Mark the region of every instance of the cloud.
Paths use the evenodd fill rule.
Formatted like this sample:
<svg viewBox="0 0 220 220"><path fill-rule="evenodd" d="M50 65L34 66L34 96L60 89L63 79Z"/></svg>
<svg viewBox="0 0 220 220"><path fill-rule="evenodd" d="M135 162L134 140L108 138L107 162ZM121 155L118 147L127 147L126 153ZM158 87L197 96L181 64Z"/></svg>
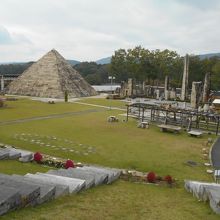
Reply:
<svg viewBox="0 0 220 220"><path fill-rule="evenodd" d="M15 58L14 52L7 52L7 57L2 51L1 44L5 50L13 51L13 47L18 52L17 59L24 60L37 59L49 50L55 48L63 54L67 59L90 60L95 60L107 56L111 56L116 49L123 48L127 48L141 45L150 49L172 49L182 54L191 53L220 52L220 46L218 38L220 32L218 25L220 18L220 1L214 0L211 1L199 0L119 0L104 1L102 0L40 0L36 1L24 0L1 0L0 21L4 24L4 28L0 28L0 60L4 60L8 61Z"/></svg>

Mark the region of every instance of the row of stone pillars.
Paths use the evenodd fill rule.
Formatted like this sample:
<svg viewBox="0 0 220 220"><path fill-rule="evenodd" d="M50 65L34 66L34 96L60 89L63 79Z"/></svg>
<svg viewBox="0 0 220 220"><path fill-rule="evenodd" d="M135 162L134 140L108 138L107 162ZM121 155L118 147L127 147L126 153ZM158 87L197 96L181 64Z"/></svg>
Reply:
<svg viewBox="0 0 220 220"><path fill-rule="evenodd" d="M205 103L207 103L208 102L210 86L210 73L206 73L203 85L202 82L192 82L191 102L191 107L194 108L198 108L200 102ZM188 100L189 92L189 87L188 83L189 75L189 55L187 54L184 59L184 68L183 75L181 92L181 96L180 97L181 101L186 101ZM175 99L176 93L175 95L175 90L169 91L169 76L166 76L165 79L165 85L164 90L165 100L174 99Z"/></svg>

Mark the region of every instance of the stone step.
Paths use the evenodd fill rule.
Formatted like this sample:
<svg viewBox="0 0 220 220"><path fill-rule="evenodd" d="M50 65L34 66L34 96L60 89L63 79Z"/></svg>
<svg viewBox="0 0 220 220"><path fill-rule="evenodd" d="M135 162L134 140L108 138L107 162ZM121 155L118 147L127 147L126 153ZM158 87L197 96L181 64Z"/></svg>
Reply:
<svg viewBox="0 0 220 220"><path fill-rule="evenodd" d="M21 195L20 195L18 190L14 188L2 185L0 187L0 216L6 213L10 210L13 210L20 206L21 202Z"/></svg>
<svg viewBox="0 0 220 220"><path fill-rule="evenodd" d="M21 153L17 150L14 148L10 148L9 153L9 159L17 159L21 157Z"/></svg>
<svg viewBox="0 0 220 220"><path fill-rule="evenodd" d="M0 187L3 186L11 187L19 191L19 193L21 196L21 206L33 205L37 204L37 199L39 198L40 194L40 187L31 185L27 183L22 183L18 181L11 178L11 176L4 174L0 174Z"/></svg>
<svg viewBox="0 0 220 220"><path fill-rule="evenodd" d="M67 169L67 172L72 174L75 175L80 175L84 176L93 177L95 178L95 186L102 184L107 183L108 179L108 176L106 174L94 172L89 171L79 168L71 168Z"/></svg>
<svg viewBox="0 0 220 220"><path fill-rule="evenodd" d="M102 173L107 175L108 177L108 178L107 184L110 184L111 183L117 179L118 179L118 178L114 171L110 170L110 168L106 169L107 168L101 168L93 166L84 166L79 168L80 169L86 170L88 171L98 173Z"/></svg>
<svg viewBox="0 0 220 220"><path fill-rule="evenodd" d="M39 172L35 174L41 176L44 178L61 184L61 183L67 186L69 186L69 193L76 193L83 189L84 187L85 189L85 180L84 180L73 178L66 177L53 175L49 174L41 173L40 174Z"/></svg>
<svg viewBox="0 0 220 220"><path fill-rule="evenodd" d="M75 178L80 179L85 181L85 188L87 189L92 187L95 186L95 179L94 175L86 175L79 172L78 175L76 172L75 174L70 172L67 171L69 170L61 169L59 170L50 170L46 173L54 175L67 177L71 178Z"/></svg>
<svg viewBox="0 0 220 220"><path fill-rule="evenodd" d="M41 204L47 201L54 199L55 195L55 186L47 185L46 185L42 183L37 183L29 180L23 176L18 175L15 174L11 176L16 180L21 182L30 184L31 185L40 187L40 195L37 201L38 204Z"/></svg>
<svg viewBox="0 0 220 220"><path fill-rule="evenodd" d="M24 179L26 179L31 182L42 184L52 187L55 186L55 198L65 195L68 195L69 193L69 187L65 185L56 183L53 183L55 182L50 180L48 181L47 179L43 178L40 176L33 174L32 174L29 173L24 176Z"/></svg>

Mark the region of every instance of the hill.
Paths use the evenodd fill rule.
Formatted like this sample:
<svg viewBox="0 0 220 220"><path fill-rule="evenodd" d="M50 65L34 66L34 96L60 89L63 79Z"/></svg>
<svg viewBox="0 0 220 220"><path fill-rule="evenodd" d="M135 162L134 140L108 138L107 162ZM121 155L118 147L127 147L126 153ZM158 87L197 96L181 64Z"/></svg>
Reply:
<svg viewBox="0 0 220 220"><path fill-rule="evenodd" d="M215 57L215 56L220 57L220 53L208 53L210 54L206 54L198 55L201 60L208 58Z"/></svg>
<svg viewBox="0 0 220 220"><path fill-rule="evenodd" d="M94 62L98 63L96 64L102 64L100 65L107 64L111 63L111 57L107 57L105 58L100 59Z"/></svg>

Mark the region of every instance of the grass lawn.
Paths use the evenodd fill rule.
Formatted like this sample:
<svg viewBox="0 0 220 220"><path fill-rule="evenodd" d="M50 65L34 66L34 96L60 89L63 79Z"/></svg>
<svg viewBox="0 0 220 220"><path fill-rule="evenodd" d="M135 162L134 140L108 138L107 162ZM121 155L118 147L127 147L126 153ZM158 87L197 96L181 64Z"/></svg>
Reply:
<svg viewBox="0 0 220 220"><path fill-rule="evenodd" d="M14 145L21 148L44 153L86 163L91 163L121 168L136 169L142 171L153 171L162 176L169 174L178 179L178 187L173 189L149 185L145 185L119 181L109 186L103 186L92 189L73 196L67 196L34 208L28 208L7 214L2 219L104 219L208 219L218 219L219 217L213 213L207 204L197 202L183 187L183 180L188 179L212 181L212 177L205 173L205 167L201 164L205 162L202 158L202 149L208 137L215 137L206 135L201 138L191 138L184 133L176 135L171 133L162 133L157 127L152 125L149 129L138 129L136 121L132 119L127 123L122 122L123 116L119 116L123 112L116 110L112 110L96 107L100 112L88 112L84 114L79 114L53 119L30 121L6 125L0 125L0 142ZM8 102L8 108L0 109L0 121L54 114L61 114L67 112L78 112L94 108L95 107L71 103L61 103L53 105L24 99L14 102ZM22 164L15 161L0 161L0 173L18 173L22 174L29 172L45 171L49 168L30 164ZM87 99L83 102L107 106L109 100L101 99ZM119 123L106 123L108 115L116 115L121 119ZM192 160L198 163L198 167L190 167L184 164L187 160ZM36 144L32 139L37 139L45 145ZM115 102L114 106L120 106L121 101L111 100ZM94 151L85 154L91 147ZM56 140L49 139L56 136Z"/></svg>

